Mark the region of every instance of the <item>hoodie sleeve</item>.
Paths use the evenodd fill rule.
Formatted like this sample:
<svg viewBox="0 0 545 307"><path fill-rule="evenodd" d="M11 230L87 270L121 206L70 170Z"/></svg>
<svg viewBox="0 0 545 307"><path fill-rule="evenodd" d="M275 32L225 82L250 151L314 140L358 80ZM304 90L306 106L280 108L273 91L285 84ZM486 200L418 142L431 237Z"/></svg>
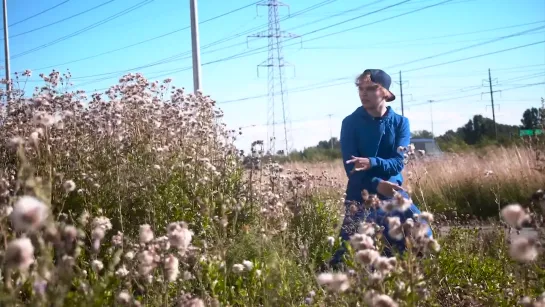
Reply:
<svg viewBox="0 0 545 307"><path fill-rule="evenodd" d="M406 117L402 117L401 124L396 128L395 133L395 151L391 158L385 159L377 157L370 157L371 168L378 169L387 176L393 176L399 173L403 170L404 166L404 153L397 150L400 146L404 147L408 147L410 143L410 126L409 121Z"/></svg>
<svg viewBox="0 0 545 307"><path fill-rule="evenodd" d="M351 122L350 117L346 117L342 122L340 137L340 141L343 164L348 177L354 166L353 164L346 164L345 162L353 156L358 156L357 144L355 138L354 127Z"/></svg>

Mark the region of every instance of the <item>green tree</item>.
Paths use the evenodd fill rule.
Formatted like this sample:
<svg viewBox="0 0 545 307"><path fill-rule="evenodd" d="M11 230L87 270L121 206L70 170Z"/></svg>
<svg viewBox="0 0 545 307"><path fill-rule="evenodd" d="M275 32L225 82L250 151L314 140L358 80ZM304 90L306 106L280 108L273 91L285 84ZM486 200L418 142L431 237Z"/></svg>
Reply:
<svg viewBox="0 0 545 307"><path fill-rule="evenodd" d="M340 149L340 141L335 137L334 137L327 141L320 141L316 147L322 149Z"/></svg>
<svg viewBox="0 0 545 307"><path fill-rule="evenodd" d="M521 122L522 124L522 128L525 129L536 129L540 128L542 124L542 120L544 119L544 111L543 109L539 109L532 107L532 108L525 110L522 116Z"/></svg>

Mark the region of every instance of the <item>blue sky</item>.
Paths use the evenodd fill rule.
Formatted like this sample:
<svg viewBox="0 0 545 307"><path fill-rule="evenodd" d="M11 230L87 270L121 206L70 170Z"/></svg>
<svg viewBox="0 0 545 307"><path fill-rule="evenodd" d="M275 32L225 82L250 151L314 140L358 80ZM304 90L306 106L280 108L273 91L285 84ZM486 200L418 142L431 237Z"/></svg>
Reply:
<svg viewBox="0 0 545 307"><path fill-rule="evenodd" d="M323 0L288 1L292 17L288 19L288 10L280 7L281 26L283 30L302 36L299 40L285 41L283 51L285 60L294 65L285 69L286 103L291 124L289 142L291 148L301 148L315 145L318 141L339 135L341 120L360 105L352 79L367 68L383 68L397 82L401 69L404 82L405 114L411 121L412 130L431 129L432 125L436 135L463 125L476 113L492 118L489 94L487 84L483 82L491 68L495 90L504 90L495 94L497 122L519 125L522 112L527 108L540 106L540 97L545 97L545 84L528 86L545 82L545 43L501 52L506 49L545 41L545 0L457 0L413 13L411 11L442 2L438 0L375 0L371 1ZM124 15L86 31L79 31L138 4L143 0L20 0L8 1L11 71L34 70L29 85L34 86L40 72L70 69L75 87L90 92L112 86L124 72L141 72L151 80L172 77L176 85L192 91L191 38L189 29L166 34L190 26L189 1L154 0ZM248 39L241 33L255 28L255 33L266 29L268 8L249 6L236 12L200 25L202 87L205 93L212 96L225 113L225 122L232 128L245 127L236 144L246 150L252 141L267 138L267 68L261 68L258 78L257 66L267 58L267 38ZM200 22L253 3L249 0L228 1L202 0L198 6ZM282 149L284 142L280 104L277 96L276 119L277 149ZM391 89L399 98L390 104L400 113L399 85L394 83ZM160 35L164 37L117 51L110 52ZM253 50L258 54L226 60L221 60ZM485 44L495 39L533 29L531 32ZM45 26L97 6L101 6L50 26ZM25 18L57 5L54 9L22 22ZM492 53L498 53L461 61L456 60ZM231 38L210 47L205 46L225 38ZM148 65L167 58L172 59L158 65ZM78 34L62 40L72 33ZM237 101L242 98L260 97Z"/></svg>

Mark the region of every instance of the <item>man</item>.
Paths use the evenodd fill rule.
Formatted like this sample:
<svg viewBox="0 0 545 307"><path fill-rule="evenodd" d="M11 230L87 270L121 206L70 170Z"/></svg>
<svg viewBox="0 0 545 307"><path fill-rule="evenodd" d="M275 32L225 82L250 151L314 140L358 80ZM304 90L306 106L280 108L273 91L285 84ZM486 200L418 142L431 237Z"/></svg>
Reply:
<svg viewBox="0 0 545 307"><path fill-rule="evenodd" d="M348 181L346 192L346 212L340 236L346 242L355 232L362 221L374 222L385 227L384 235L389 244L402 251L405 249L404 240L393 240L388 234L388 227L385 216L398 216L402 223L407 219L421 213L413 203L405 212L396 212L387 214L381 209L364 209L362 191L377 195L380 200L391 200L397 192L408 200L409 196L402 188L403 178L401 173L404 167L404 153L399 148L407 148L410 144L410 126L407 118L397 114L385 103L395 101L395 96L389 89L391 82L390 76L382 70L376 69L367 69L357 78L355 83L359 91L359 97L362 105L343 120L342 124L340 141L342 154ZM343 246L334 256L329 264L334 266L340 263L345 250ZM431 238L431 228L426 235ZM391 250L386 250L386 254L390 254Z"/></svg>

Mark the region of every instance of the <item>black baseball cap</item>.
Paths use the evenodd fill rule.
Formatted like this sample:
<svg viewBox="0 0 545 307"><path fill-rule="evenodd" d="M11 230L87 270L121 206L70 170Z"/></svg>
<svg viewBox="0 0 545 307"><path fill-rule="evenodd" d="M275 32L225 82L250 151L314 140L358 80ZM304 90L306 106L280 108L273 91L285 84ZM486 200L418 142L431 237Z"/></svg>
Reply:
<svg viewBox="0 0 545 307"><path fill-rule="evenodd" d="M386 100L387 102L394 101L396 97L395 96L389 89L391 84L391 78L387 73L382 70L378 69L367 69L361 74L362 78L364 76L369 76L371 81L374 83L379 84L390 92L391 96L390 98Z"/></svg>

